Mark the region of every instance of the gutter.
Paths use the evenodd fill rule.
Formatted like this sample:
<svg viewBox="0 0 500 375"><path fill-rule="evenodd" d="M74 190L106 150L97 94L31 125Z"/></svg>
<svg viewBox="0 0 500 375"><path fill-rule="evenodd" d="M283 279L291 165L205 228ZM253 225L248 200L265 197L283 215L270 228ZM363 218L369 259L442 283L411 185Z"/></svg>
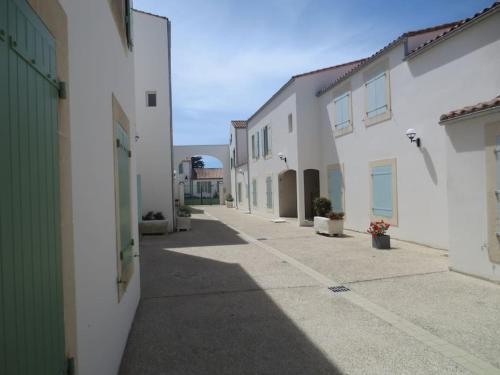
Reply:
<svg viewBox="0 0 500 375"><path fill-rule="evenodd" d="M171 23L169 19L166 19L167 24L167 28L168 50L168 58L169 80L169 97L170 117L170 145L171 167L171 171L172 191L171 189L172 197L172 215L173 231L175 231L176 225L176 217L175 196L174 192L175 187L174 170L174 159L173 136L173 118L172 95L172 80L171 57Z"/></svg>
<svg viewBox="0 0 500 375"><path fill-rule="evenodd" d="M451 125L458 122L468 120L474 119L482 116L496 113L500 113L500 106L496 106L496 107L489 108L462 115L459 115L455 117L448 119L440 121L439 122L440 125Z"/></svg>
<svg viewBox="0 0 500 375"><path fill-rule="evenodd" d="M270 102L282 92L296 80L293 76L288 82L287 82L277 91L252 115L248 118L247 123L247 129L248 127L248 123L262 111Z"/></svg>

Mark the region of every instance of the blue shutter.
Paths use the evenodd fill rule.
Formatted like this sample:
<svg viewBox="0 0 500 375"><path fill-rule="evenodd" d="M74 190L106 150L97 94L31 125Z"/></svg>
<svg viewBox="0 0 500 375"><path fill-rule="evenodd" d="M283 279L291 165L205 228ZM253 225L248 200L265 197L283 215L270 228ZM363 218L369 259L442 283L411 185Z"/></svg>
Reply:
<svg viewBox="0 0 500 375"><path fill-rule="evenodd" d="M267 177L266 180L266 205L268 209L272 209L272 177Z"/></svg>
<svg viewBox="0 0 500 375"><path fill-rule="evenodd" d="M252 135L251 138L252 157L252 159L255 159L256 157L256 151L255 153L256 149L255 140L255 135Z"/></svg>
<svg viewBox="0 0 500 375"><path fill-rule="evenodd" d="M340 129L348 127L350 118L349 117L349 93L346 93L334 99L335 107L335 128Z"/></svg>
<svg viewBox="0 0 500 375"><path fill-rule="evenodd" d="M495 153L496 163L496 191L497 207L496 228L496 234L500 233L500 136L497 136L496 139Z"/></svg>
<svg viewBox="0 0 500 375"><path fill-rule="evenodd" d="M372 168L372 211L373 215L390 218L393 216L392 193L393 195L392 186L392 169L391 165L386 165L382 166L377 166Z"/></svg>
<svg viewBox="0 0 500 375"><path fill-rule="evenodd" d="M366 85L367 95L367 116L370 118L378 115L383 113L387 111L386 88L386 73L382 72L374 77L367 81Z"/></svg>
<svg viewBox="0 0 500 375"><path fill-rule="evenodd" d="M332 203L332 211L337 212L343 212L342 195L342 174L340 169L337 169L328 171L328 187L329 197Z"/></svg>
<svg viewBox="0 0 500 375"><path fill-rule="evenodd" d="M257 131L257 147L256 158L258 159L260 156L260 131Z"/></svg>

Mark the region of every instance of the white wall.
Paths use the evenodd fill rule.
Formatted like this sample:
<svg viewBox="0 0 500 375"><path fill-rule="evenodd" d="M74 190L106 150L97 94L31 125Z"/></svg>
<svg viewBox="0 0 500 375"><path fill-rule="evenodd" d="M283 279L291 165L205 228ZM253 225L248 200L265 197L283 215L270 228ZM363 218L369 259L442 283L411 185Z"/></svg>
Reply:
<svg viewBox="0 0 500 375"><path fill-rule="evenodd" d="M449 257L451 269L495 280L500 282L500 265L491 263L488 252L488 227L486 207L486 175L487 171L485 167L485 124L494 121L498 123L500 119L500 113L494 115L481 117L471 120L464 120L443 126L446 132L447 172L448 199L449 205L448 217L449 221L450 245Z"/></svg>
<svg viewBox="0 0 500 375"><path fill-rule="evenodd" d="M73 0L60 0L68 17L69 49L69 90L72 164L73 206L77 324L77 352L78 374L83 375L97 374L110 375L117 373L129 331L140 296L138 258L134 258L134 274L122 299L118 303L117 280L117 263L115 207L114 158L115 144L113 134L112 93L116 96L130 121L133 135L135 124L134 67L133 55L122 43L108 1L96 0L79 1ZM137 219L135 158L132 158L131 178L132 218L133 235L137 242ZM135 144L131 142L132 152L135 153ZM139 250L135 244L134 253Z"/></svg>
<svg viewBox="0 0 500 375"><path fill-rule="evenodd" d="M152 211L161 211L168 220L169 230L173 230L172 160L171 115L169 57L169 40L168 19L134 11L133 17L135 64L136 108L137 120L137 132L140 138L137 143L137 156L138 172L141 176L142 205L142 214ZM157 95L157 107L146 107L146 95L147 91L155 91Z"/></svg>
<svg viewBox="0 0 500 375"><path fill-rule="evenodd" d="M365 100L363 70L351 76L354 133L334 138L326 107L334 99L330 90L319 98L319 111L321 118L322 167L321 174L322 195L327 195L326 169L328 164L340 163L344 166L346 227L364 232L369 225L369 180L368 163L375 160L397 158L397 181L399 220L398 226L391 228L390 233L394 237L442 248L449 248L445 151L445 130L438 125L439 116L447 111L492 98L497 95L500 84L498 65L500 58L500 15L498 14L464 31L407 62L403 62L404 46L400 45L378 59L389 61L392 108L392 119L366 128L363 121ZM420 149L410 144L405 134L408 128L415 128L423 143Z"/></svg>

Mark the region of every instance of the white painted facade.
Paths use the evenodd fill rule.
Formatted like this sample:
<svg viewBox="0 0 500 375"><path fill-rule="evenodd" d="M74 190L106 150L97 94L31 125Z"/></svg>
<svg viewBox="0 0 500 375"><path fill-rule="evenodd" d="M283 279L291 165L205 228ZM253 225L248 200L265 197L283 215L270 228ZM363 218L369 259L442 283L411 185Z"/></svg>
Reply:
<svg viewBox="0 0 500 375"><path fill-rule="evenodd" d="M83 1L60 0L68 19L69 49L69 76L68 87L70 106L72 190L74 243L77 354L77 370L79 375L114 374L118 372L122 355L140 296L138 257L133 260L134 273L122 298L118 301L117 270L117 241L116 237L114 156L115 142L113 131L112 94L117 99L130 121L132 135L135 130L134 57L121 38L108 1L92 0ZM131 158L131 201L132 235L135 240L134 253L138 252L137 216L135 159ZM136 151L132 136L132 155Z"/></svg>
<svg viewBox="0 0 500 375"><path fill-rule="evenodd" d="M229 148L231 163L230 161L231 171L231 194L234 200L233 207L239 209L246 211L249 211L249 194L248 157L248 141L247 128L236 124L241 123L239 120L231 123L230 127Z"/></svg>
<svg viewBox="0 0 500 375"><path fill-rule="evenodd" d="M445 130L438 125L439 117L443 112L482 100L489 99L497 95L500 84L498 65L500 58L500 17L498 13L413 58L403 61L405 57L405 46L402 42L318 98L321 123L321 148L322 152L321 195L328 196L327 171L329 165L338 164L342 165L344 181L345 227L365 232L370 220L370 182L369 163L379 160L392 159L396 160L397 222L389 231L394 237L445 249L449 248L448 214L446 166ZM366 78L369 71L376 67L388 67L391 118L377 124L367 125L365 112ZM331 120L332 100L340 90L347 88L351 93L353 132L335 138ZM423 143L419 149L410 143L405 133L408 128L414 128Z"/></svg>
<svg viewBox="0 0 500 375"><path fill-rule="evenodd" d="M498 198L494 191L499 189L493 182L500 182L500 156L498 151L495 156L495 138L500 137L500 107L479 116L468 116L442 125L446 134L445 138L447 163L447 175L448 221L450 240L449 260L451 269L461 272L475 275L500 282L500 242L496 234L499 220L497 206L495 202Z"/></svg>
<svg viewBox="0 0 500 375"><path fill-rule="evenodd" d="M290 170L296 171L297 191L297 211L300 224L306 224L306 216L304 200L304 185L303 172L307 169L320 169L321 161L321 155L319 151L320 137L316 92L346 72L353 65L345 65L294 77L286 84L262 107L248 120L248 163L250 171L250 194L253 198L253 187L256 186L256 206L252 198L251 212L271 218L276 218L280 216L279 207L279 179L280 173ZM270 150L269 155L263 155L263 142L262 129L267 125L270 129ZM252 136L254 136L254 142L259 144L256 151L252 153ZM268 192L266 181L271 178L272 192ZM286 156L286 162L278 157L279 152Z"/></svg>
<svg viewBox="0 0 500 375"><path fill-rule="evenodd" d="M170 23L166 18L134 10L134 30L135 76L137 127L137 167L141 183L141 206L142 214L152 211L161 211L168 221L169 231L173 231L174 206L173 201L172 135L171 112L170 51ZM155 95L155 103L148 102L148 95Z"/></svg>

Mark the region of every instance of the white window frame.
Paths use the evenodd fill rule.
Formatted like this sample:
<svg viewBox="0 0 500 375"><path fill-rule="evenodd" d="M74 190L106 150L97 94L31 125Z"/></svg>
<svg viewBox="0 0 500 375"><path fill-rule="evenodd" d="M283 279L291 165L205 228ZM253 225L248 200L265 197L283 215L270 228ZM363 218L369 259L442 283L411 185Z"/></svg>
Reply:
<svg viewBox="0 0 500 375"><path fill-rule="evenodd" d="M365 98L364 107L364 122L366 127L380 123L391 119L392 115L391 94L390 75L389 68L389 64L388 60L378 63L363 73L364 81L364 94ZM387 110L385 112L372 117L368 117L368 91L367 84L376 77L381 74L385 74L385 89Z"/></svg>
<svg viewBox="0 0 500 375"><path fill-rule="evenodd" d="M369 216L371 221L378 221L382 220L394 226L398 226L398 219L397 180L397 163L395 158L391 158L393 159L388 159L373 161L369 163L369 169L368 173L369 183L369 192L370 196L369 205ZM385 166L387 165L391 165L392 189L392 217L385 217L374 215L372 210L373 204L373 191L372 168L380 166Z"/></svg>

